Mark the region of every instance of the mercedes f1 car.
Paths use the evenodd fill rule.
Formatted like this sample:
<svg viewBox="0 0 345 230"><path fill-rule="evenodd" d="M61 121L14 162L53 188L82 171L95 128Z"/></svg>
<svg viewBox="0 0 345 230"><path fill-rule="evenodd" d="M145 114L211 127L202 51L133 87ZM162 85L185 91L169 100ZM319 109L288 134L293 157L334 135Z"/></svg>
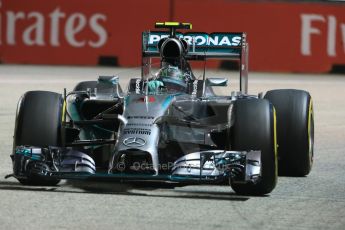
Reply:
<svg viewBox="0 0 345 230"><path fill-rule="evenodd" d="M130 79L127 90L123 91L120 85L118 76L100 76L97 81L84 81L76 85L73 91L62 94L44 91L30 91L25 93L18 102L15 125L12 159L13 165L13 176L23 184L36 185L55 185L62 179L126 181L139 180L158 181L172 181L178 183L201 183L214 184L227 182L237 194L258 195L270 193L276 186L278 174L292 176L305 176L310 172L313 161L314 128L312 99L308 91L287 89L269 91L264 95L248 95L248 45L245 33L213 33L179 32L191 28L191 24L185 23L166 22L155 24L159 31L147 31L142 34L142 77ZM226 95L218 95L214 90L229 84L225 78L207 78L205 72L196 79L189 63L194 61L204 63L210 59L223 59L238 60L240 68L239 90L230 92ZM156 74L152 74L153 60L158 58L159 68ZM176 78L174 71L180 71L181 75Z"/></svg>

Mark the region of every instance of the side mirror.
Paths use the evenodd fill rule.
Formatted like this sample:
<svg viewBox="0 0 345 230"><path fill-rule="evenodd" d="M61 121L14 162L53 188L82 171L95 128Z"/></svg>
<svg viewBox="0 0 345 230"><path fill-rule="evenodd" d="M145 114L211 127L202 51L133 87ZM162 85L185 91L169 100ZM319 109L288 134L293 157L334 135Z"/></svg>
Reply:
<svg viewBox="0 0 345 230"><path fill-rule="evenodd" d="M98 83L100 83L110 85L117 85L119 82L119 77L117 76L99 76L98 79Z"/></svg>
<svg viewBox="0 0 345 230"><path fill-rule="evenodd" d="M227 86L228 84L228 79L224 78L207 78L206 81L206 86Z"/></svg>

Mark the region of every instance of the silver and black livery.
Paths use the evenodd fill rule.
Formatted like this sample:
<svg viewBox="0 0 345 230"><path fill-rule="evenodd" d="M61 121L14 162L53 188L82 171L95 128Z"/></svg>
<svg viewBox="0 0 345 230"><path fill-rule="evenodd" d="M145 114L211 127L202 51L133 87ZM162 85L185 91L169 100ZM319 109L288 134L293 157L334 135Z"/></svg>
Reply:
<svg viewBox="0 0 345 230"><path fill-rule="evenodd" d="M17 109L12 158L13 164L13 176L24 184L55 185L62 179L84 179L117 181L148 180L173 181L179 183L223 183L228 181L236 193L261 195L269 193L276 187L278 172L285 175L304 176L310 172L313 160L313 134L314 130L312 101L309 93L301 90L272 90L263 95L256 96L248 94L248 46L245 33L198 33L194 32L182 33L176 30L191 29L191 23L164 22L156 24L156 28L168 29L170 31L152 31L144 32L142 38L142 77L130 79L127 91L121 90L118 76L100 76L97 81L86 81L78 83L72 92L61 94L44 91L29 91L21 97ZM201 78L196 79L188 62L195 61L204 62L210 59L222 59L237 60L240 67L240 91L229 92L226 96L216 95L214 88L228 85L227 80L222 78L207 78L204 73ZM170 64L188 74L181 82L169 77L158 79L163 82L153 91L148 90L149 82L158 78L152 75L152 61L155 57L160 60L160 69Z"/></svg>

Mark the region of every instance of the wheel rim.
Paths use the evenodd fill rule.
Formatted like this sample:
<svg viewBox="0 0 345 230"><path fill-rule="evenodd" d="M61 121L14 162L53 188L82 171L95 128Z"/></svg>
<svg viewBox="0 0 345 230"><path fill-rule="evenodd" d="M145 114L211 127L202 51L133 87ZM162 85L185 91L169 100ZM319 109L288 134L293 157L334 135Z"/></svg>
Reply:
<svg viewBox="0 0 345 230"><path fill-rule="evenodd" d="M310 167L311 167L313 163L314 153L314 124L313 109L312 102L310 102L309 117L308 125L309 147L309 151Z"/></svg>

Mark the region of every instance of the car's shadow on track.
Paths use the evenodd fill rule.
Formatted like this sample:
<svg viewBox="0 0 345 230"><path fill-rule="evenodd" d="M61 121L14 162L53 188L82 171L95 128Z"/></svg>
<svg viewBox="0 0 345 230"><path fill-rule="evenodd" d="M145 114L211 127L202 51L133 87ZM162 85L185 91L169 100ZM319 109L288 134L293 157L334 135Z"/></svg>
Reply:
<svg viewBox="0 0 345 230"><path fill-rule="evenodd" d="M252 197L246 196L241 196L236 194L229 189L229 192L215 191L193 190L193 188L175 190L175 188L185 186L179 184L132 182L130 183L113 183L93 182L83 181L85 182L75 181L68 181L57 186L25 186L16 181L6 181L0 180L0 190L17 191L47 192L62 193L99 194L110 195L112 194L134 196L156 197L165 198L188 199L222 200L227 201L247 201Z"/></svg>

